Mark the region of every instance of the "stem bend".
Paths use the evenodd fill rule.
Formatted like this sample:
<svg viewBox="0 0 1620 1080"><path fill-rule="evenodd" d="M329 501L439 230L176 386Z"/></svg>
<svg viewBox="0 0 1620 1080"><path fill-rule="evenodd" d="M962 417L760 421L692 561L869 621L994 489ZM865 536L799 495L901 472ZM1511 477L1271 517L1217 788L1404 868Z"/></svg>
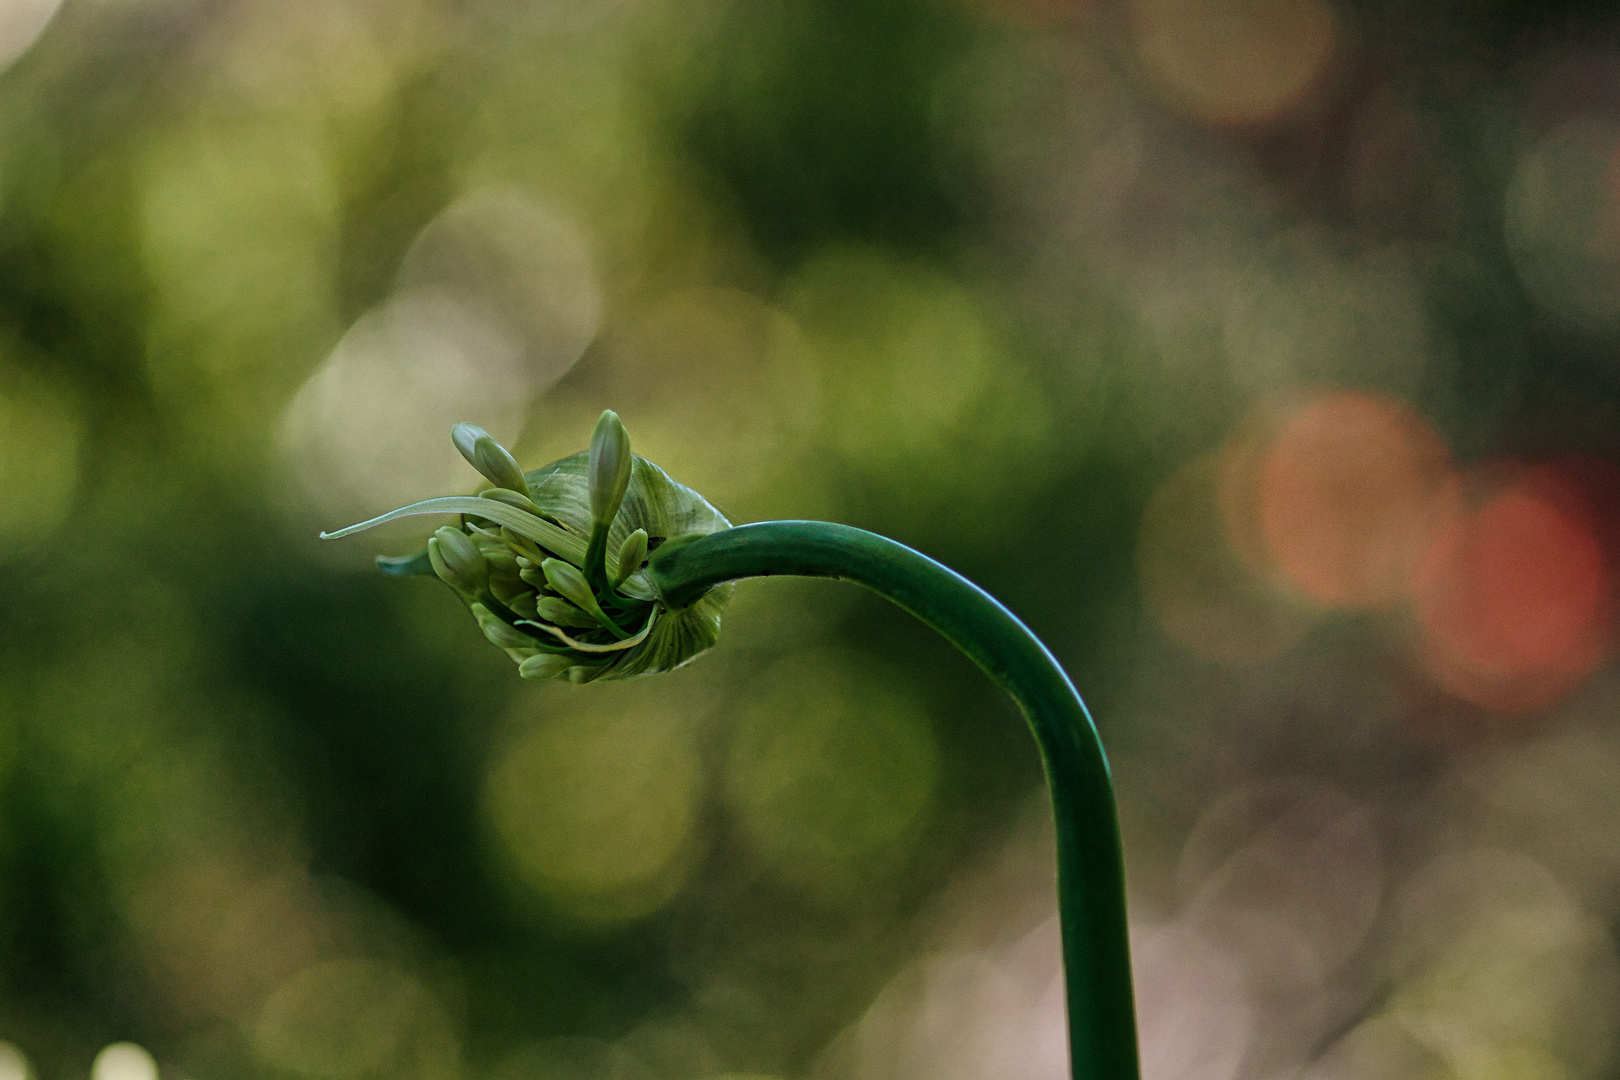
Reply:
<svg viewBox="0 0 1620 1080"><path fill-rule="evenodd" d="M982 589L940 563L885 537L848 526L814 521L774 521L736 527L660 548L650 559L650 577L669 608L679 611L719 584L743 578L792 575L839 578L860 584L891 600L943 635L1013 697L1024 713L1039 747L1053 804L1057 838L1058 890L1066 978L1072 1073L1076 1080L1136 1080L1139 1074L1120 840L1111 778L1101 743L1086 707L1056 659L1020 620Z"/></svg>

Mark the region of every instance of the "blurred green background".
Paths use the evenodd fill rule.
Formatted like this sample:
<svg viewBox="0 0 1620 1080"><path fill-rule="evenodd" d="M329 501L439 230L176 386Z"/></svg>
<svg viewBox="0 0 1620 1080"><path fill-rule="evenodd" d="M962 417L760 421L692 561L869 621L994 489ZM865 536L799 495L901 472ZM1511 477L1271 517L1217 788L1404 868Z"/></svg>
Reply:
<svg viewBox="0 0 1620 1080"><path fill-rule="evenodd" d="M524 683L437 581L382 579L370 557L412 551L435 524L416 519L333 545L315 535L419 498L476 488L448 437L453 421L481 423L531 468L583 448L603 407L623 415L636 448L740 521L818 516L884 532L963 571L1028 619L1087 695L1115 762L1127 839L1146 1080L1583 1080L1613 1077L1620 1001L1620 692L1611 665L1620 519L1620 26L1607 6L1239 0L15 0L0 4L0 649L0 1080L1060 1080L1065 1074L1049 833L1035 752L1014 711L972 667L895 609L835 582L754 582L737 590L718 649L669 677L585 688Z"/></svg>

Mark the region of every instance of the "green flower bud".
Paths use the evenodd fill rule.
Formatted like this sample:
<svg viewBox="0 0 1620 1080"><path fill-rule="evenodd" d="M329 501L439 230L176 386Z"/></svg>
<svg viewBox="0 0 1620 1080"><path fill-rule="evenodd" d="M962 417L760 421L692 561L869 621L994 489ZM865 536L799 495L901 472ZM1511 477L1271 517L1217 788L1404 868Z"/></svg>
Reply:
<svg viewBox="0 0 1620 1080"><path fill-rule="evenodd" d="M628 434L616 413L608 410L603 412L596 425L590 445L588 483L590 506L594 524L611 524L625 497L631 478L633 463Z"/></svg>
<svg viewBox="0 0 1620 1080"><path fill-rule="evenodd" d="M592 665L579 664L568 669L567 676L570 682L575 685L582 685L600 678L610 669L602 665Z"/></svg>
<svg viewBox="0 0 1620 1080"><path fill-rule="evenodd" d="M466 422L456 423L452 428L452 440L457 449L468 463L476 467L474 448L478 438L488 437L488 433L480 427L474 424Z"/></svg>
<svg viewBox="0 0 1620 1080"><path fill-rule="evenodd" d="M594 618L596 622L621 639L629 636L603 610L581 571L569 563L556 559L545 559L541 566L550 588Z"/></svg>
<svg viewBox="0 0 1620 1080"><path fill-rule="evenodd" d="M475 467L497 487L521 492L525 486L523 473L517 462L507 450L489 437L485 436L476 441L474 449Z"/></svg>
<svg viewBox="0 0 1620 1080"><path fill-rule="evenodd" d="M620 548L617 563L618 569L613 581L613 587L618 588L633 573L637 571L646 558L648 549L648 537L645 529L637 529L627 537Z"/></svg>
<svg viewBox="0 0 1620 1080"><path fill-rule="evenodd" d="M540 651L536 640L511 626L491 612L481 603L472 603L470 607L485 637L493 644L520 660Z"/></svg>
<svg viewBox="0 0 1620 1080"><path fill-rule="evenodd" d="M609 412L598 423L591 452L579 453L521 476L503 465L511 459L476 425L458 424L451 434L459 451L498 487L479 496L431 498L325 536L339 537L415 514L461 514L464 529L445 527L420 556L384 561L385 572L403 575L430 568L461 594L488 638L516 661L552 654L568 661L537 664L532 671L566 671L572 681L630 677L679 667L714 644L730 586L718 587L683 609L670 609L640 565L661 545L729 528L727 520L698 494L670 479L659 467L631 454L623 425ZM585 571L592 550L619 552L616 571L591 583Z"/></svg>
<svg viewBox="0 0 1620 1080"><path fill-rule="evenodd" d="M522 470L509 452L478 426L468 423L459 423L452 428L452 440L465 459L479 472L499 488L504 488L523 493L526 487Z"/></svg>
<svg viewBox="0 0 1620 1080"><path fill-rule="evenodd" d="M595 620L566 600L556 597L547 596L538 598L536 605L538 618L555 625L579 628L588 628L598 625Z"/></svg>
<svg viewBox="0 0 1620 1080"><path fill-rule="evenodd" d="M523 678L538 681L550 679L562 674L575 664L575 660L563 655L541 653L523 660L518 666L519 673Z"/></svg>
<svg viewBox="0 0 1620 1080"><path fill-rule="evenodd" d="M483 551L484 558L492 573L500 574L514 578L518 572L517 557L503 546L498 548L493 548Z"/></svg>
<svg viewBox="0 0 1620 1080"><path fill-rule="evenodd" d="M472 540L464 533L450 526L445 526L436 531L428 546L429 557L438 576L458 591L472 595L480 594L488 587L489 567L484 557Z"/></svg>
<svg viewBox="0 0 1620 1080"><path fill-rule="evenodd" d="M579 569L561 560L548 558L542 562L541 568L551 589L583 609L589 610L598 606L596 600Z"/></svg>
<svg viewBox="0 0 1620 1080"><path fill-rule="evenodd" d="M547 557L536 544L519 535L509 528L503 526L500 533L502 541L507 544L510 549L521 558L527 559L533 567L538 568L539 564Z"/></svg>
<svg viewBox="0 0 1620 1080"><path fill-rule="evenodd" d="M528 620L534 620L540 618L536 593L529 591L523 591L511 596L504 601L514 614Z"/></svg>

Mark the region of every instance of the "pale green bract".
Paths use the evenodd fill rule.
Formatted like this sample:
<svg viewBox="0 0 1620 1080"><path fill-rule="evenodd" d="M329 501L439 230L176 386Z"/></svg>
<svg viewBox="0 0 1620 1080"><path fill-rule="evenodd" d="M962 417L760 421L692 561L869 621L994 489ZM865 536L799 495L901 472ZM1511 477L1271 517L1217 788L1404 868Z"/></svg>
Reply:
<svg viewBox="0 0 1620 1080"><path fill-rule="evenodd" d="M424 500L336 532L320 534L324 540L344 537L405 516L455 513L460 526L442 526L423 552L404 558L377 557L380 570L395 576L436 574L462 598L488 639L514 660L525 678L548 679L564 674L574 682L624 678L674 669L715 644L730 585L715 588L684 609L669 610L645 570L646 555L674 538L713 533L731 527L726 518L700 495L673 480L656 464L628 453L628 437L615 414L606 411L599 422L591 449L524 474L525 492L497 487L478 496L450 496ZM510 455L477 426L459 423L451 435L464 456L496 485L517 482ZM619 567L620 555L638 560L636 567Z"/></svg>

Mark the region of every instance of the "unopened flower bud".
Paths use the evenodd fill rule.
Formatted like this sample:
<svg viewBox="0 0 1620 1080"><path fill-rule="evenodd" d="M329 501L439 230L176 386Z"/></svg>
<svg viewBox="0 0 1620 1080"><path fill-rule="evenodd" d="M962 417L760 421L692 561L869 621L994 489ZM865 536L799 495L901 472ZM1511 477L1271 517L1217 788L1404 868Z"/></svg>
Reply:
<svg viewBox="0 0 1620 1080"><path fill-rule="evenodd" d="M498 487L523 492L527 487L523 472L512 455L492 438L486 436L476 441L474 449L475 467Z"/></svg>
<svg viewBox="0 0 1620 1080"><path fill-rule="evenodd" d="M541 569L548 583L553 590L583 609L588 610L598 606L596 601L581 571L573 565L557 559L545 559L542 564Z"/></svg>
<svg viewBox="0 0 1620 1080"><path fill-rule="evenodd" d="M527 493L527 486L522 470L509 452L478 426L468 423L458 423L452 430L452 440L465 459L477 470L499 488L505 488L520 493Z"/></svg>
<svg viewBox="0 0 1620 1080"><path fill-rule="evenodd" d="M493 573L510 577L515 577L518 572L517 556L503 546L496 548L491 548L483 551L484 558Z"/></svg>
<svg viewBox="0 0 1620 1080"><path fill-rule="evenodd" d="M638 569L646 558L648 547L648 536L645 530L638 528L627 537L621 546L618 556L617 570L613 583L615 589Z"/></svg>
<svg viewBox="0 0 1620 1080"><path fill-rule="evenodd" d="M581 685L589 682L601 676L604 671L609 670L603 665L575 663L575 666L568 668L567 677L572 684Z"/></svg>
<svg viewBox="0 0 1620 1080"><path fill-rule="evenodd" d="M615 637L622 639L628 635L617 627L602 609L583 573L572 564L556 559L547 559L540 566L550 587L594 619L597 624L612 631Z"/></svg>
<svg viewBox="0 0 1620 1080"><path fill-rule="evenodd" d="M588 459L588 492L593 522L598 525L610 524L618 512L629 486L633 465L628 433L616 413L606 409L599 419L593 432Z"/></svg>
<svg viewBox="0 0 1620 1080"><path fill-rule="evenodd" d="M442 528L418 556L384 561L385 570L400 575L431 571L452 586L472 611L485 635L520 665L536 655L564 657L530 665L534 673L563 671L571 681L626 678L678 667L714 644L729 586L721 586L679 609L671 609L640 569L650 549L730 527L724 516L694 491L674 481L656 465L630 455L629 440L616 416L607 412L598 423L591 450L564 458L524 476L513 459L477 425L459 423L451 433L457 449L497 487L480 498L459 495L430 498L325 536L344 536L413 514L462 514L463 526ZM611 576L607 572L609 546L620 556Z"/></svg>
<svg viewBox="0 0 1620 1080"><path fill-rule="evenodd" d="M535 648L536 642L532 638L511 626L490 611L484 605L475 603L470 606L477 621L486 638L493 644L510 653L515 651L527 654Z"/></svg>
<svg viewBox="0 0 1620 1080"><path fill-rule="evenodd" d="M568 601L557 597L546 596L538 599L536 603L537 614L545 621L556 625L580 628L597 626L596 621Z"/></svg>
<svg viewBox="0 0 1620 1080"><path fill-rule="evenodd" d="M451 433L453 443L465 459L476 468L474 449L477 440L482 437L487 437L488 433L477 425L465 421L454 425Z"/></svg>
<svg viewBox="0 0 1620 1080"><path fill-rule="evenodd" d="M524 678L538 681L550 679L563 674L578 661L566 656L547 653L541 653L523 660L518 666L519 674Z"/></svg>
<svg viewBox="0 0 1620 1080"><path fill-rule="evenodd" d="M450 526L444 526L436 531L428 546L429 557L434 570L440 578L457 590L470 595L477 595L487 588L489 573L488 564L474 542L464 533Z"/></svg>

